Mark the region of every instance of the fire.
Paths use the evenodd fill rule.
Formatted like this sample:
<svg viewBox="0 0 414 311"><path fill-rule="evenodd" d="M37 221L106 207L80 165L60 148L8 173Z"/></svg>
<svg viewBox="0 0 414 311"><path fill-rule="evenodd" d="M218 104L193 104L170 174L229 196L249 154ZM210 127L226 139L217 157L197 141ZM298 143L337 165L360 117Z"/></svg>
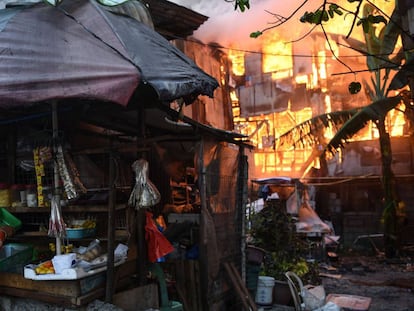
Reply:
<svg viewBox="0 0 414 311"><path fill-rule="evenodd" d="M262 47L263 53L263 73L272 73L273 80L287 78L293 75L291 71L293 67L292 50L292 44L280 37L279 33L275 32L269 32L264 34L263 40L267 43Z"/></svg>
<svg viewBox="0 0 414 311"><path fill-rule="evenodd" d="M244 59L244 51L234 50L235 49L230 49L228 55L228 57L231 62L232 66L233 74L237 76L243 76L245 72Z"/></svg>
<svg viewBox="0 0 414 311"><path fill-rule="evenodd" d="M293 109L292 95L286 109L282 111L270 111L247 115L243 115L242 105L236 91L231 93L235 126L236 130L249 137L251 142L257 147L254 157L255 172L262 175L287 174L296 178L311 166L318 167L318 162L310 160L315 156L315 149L310 148L283 150L276 150L274 143L275 139L299 124L317 115L350 108L337 104L358 105L363 106L371 101L362 94L350 100L338 99L338 95L343 96L349 96L347 89L348 81L351 75L337 78L336 84L332 84L332 73L347 71L343 65L339 64L335 57L353 54L355 65L366 66L364 57L357 52L350 50L346 50L340 45L336 44L335 36L331 37L331 45L326 45L326 38L321 34L315 34L297 42L292 42L292 37L284 38L283 34L288 32L276 29L264 33L260 39L261 45L257 50L256 54L251 51L229 50L229 57L231 61L233 74L240 77L244 76L246 83L245 88L251 87L256 93L260 90L266 93L269 89L267 84L260 89L254 89L255 85L269 83L293 94L298 87L304 86L303 92L318 90L323 96L316 102L307 100L307 106L300 109ZM352 23L352 16L344 13L344 17L339 17L325 25L325 31L329 33L347 35ZM392 136L403 135L404 121L404 114L396 110L390 113L388 117L389 131ZM365 129L360 131L354 139L373 139L378 137L375 126L371 124ZM381 0L373 1L384 12L390 16L395 4ZM361 27L355 27L351 37L360 41L364 41ZM350 4L347 0L343 0L340 5L350 10L355 9L355 4ZM333 137L334 133L328 130L324 134L327 140ZM253 97L244 96L243 101ZM254 97L253 101L263 99Z"/></svg>

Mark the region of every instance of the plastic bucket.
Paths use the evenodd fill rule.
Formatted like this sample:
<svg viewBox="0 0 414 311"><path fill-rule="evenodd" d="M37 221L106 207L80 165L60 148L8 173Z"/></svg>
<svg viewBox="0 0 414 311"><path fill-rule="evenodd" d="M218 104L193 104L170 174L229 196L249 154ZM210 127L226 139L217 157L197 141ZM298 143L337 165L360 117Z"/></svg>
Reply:
<svg viewBox="0 0 414 311"><path fill-rule="evenodd" d="M255 300L256 303L260 305L272 305L273 301L273 288L275 283L275 279L273 277L265 276L259 276L258 280L257 289Z"/></svg>

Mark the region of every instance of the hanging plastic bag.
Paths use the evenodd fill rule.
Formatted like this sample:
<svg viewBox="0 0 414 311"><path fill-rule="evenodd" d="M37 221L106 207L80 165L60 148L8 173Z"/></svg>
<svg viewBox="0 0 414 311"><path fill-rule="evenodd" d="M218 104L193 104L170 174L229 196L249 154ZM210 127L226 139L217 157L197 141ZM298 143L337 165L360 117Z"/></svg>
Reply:
<svg viewBox="0 0 414 311"><path fill-rule="evenodd" d="M139 159L132 164L133 171L135 172L135 180L136 182L129 198L128 204L138 209L150 207L155 205L160 202L161 197L159 191L155 186L148 178L148 162L143 159Z"/></svg>
<svg viewBox="0 0 414 311"><path fill-rule="evenodd" d="M153 214L149 212L146 212L146 219L145 232L147 244L148 254L148 260L153 263L170 253L174 251L174 247L172 245L164 235L160 232L152 218Z"/></svg>
<svg viewBox="0 0 414 311"><path fill-rule="evenodd" d="M49 221L48 236L62 238L66 236L66 225L64 222L62 215L60 204L59 196L53 196L51 202L51 212Z"/></svg>

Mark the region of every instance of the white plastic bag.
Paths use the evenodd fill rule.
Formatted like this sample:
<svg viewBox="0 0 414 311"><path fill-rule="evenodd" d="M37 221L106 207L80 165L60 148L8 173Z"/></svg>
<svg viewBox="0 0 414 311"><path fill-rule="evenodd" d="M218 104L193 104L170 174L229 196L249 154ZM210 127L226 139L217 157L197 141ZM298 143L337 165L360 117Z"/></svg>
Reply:
<svg viewBox="0 0 414 311"><path fill-rule="evenodd" d="M302 287L302 293L301 293L303 301L305 305L305 310L308 311L312 311L316 309L321 308L325 303L326 296L324 288L322 285L315 286L309 285Z"/></svg>
<svg viewBox="0 0 414 311"><path fill-rule="evenodd" d="M332 302L329 302L327 303L323 306L322 307L315 310L312 311L340 311L342 310L339 306Z"/></svg>
<svg viewBox="0 0 414 311"><path fill-rule="evenodd" d="M155 186L148 178L148 162L143 159L139 159L133 163L132 168L135 173L135 180L136 182L132 191L129 199L128 204L136 209L151 207L159 203L161 198L160 194L158 190Z"/></svg>

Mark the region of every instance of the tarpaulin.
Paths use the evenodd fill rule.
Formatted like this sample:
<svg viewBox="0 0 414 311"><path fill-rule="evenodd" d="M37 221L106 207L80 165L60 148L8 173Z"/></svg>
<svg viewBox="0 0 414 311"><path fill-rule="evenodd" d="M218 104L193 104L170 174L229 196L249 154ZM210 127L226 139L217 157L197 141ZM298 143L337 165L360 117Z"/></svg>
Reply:
<svg viewBox="0 0 414 311"><path fill-rule="evenodd" d="M150 27L128 16L110 12L93 0L72 0L65 1L57 7L48 5L43 2L29 5L22 5L0 10L0 104L2 108L48 100L75 98L109 101L126 106L140 83L150 85L155 91L161 101L170 101L186 96L207 95L211 97L218 84L216 80L204 72L188 57Z"/></svg>

